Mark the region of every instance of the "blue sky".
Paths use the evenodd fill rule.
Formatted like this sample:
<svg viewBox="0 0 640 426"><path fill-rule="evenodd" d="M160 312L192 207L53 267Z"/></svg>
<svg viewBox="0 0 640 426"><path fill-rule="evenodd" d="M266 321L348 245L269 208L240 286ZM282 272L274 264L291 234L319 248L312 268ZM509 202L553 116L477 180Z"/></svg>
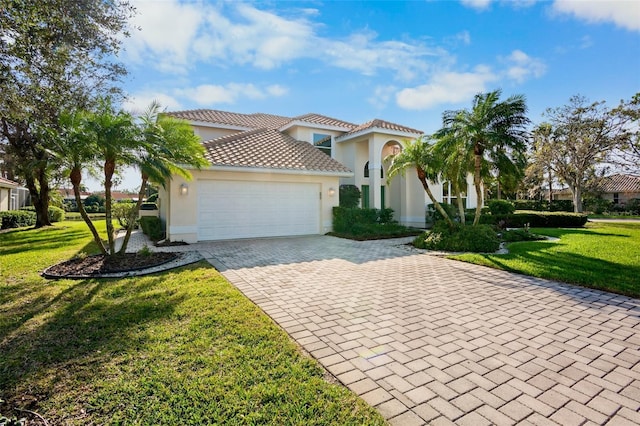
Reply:
<svg viewBox="0 0 640 426"><path fill-rule="evenodd" d="M606 100L610 107L640 91L640 1L502 1L480 0L453 1L367 2L318 1L298 2L183 2L176 0L133 1L139 12L132 23L138 27L124 43L120 58L130 71L124 86L129 98L124 107L140 111L155 98L169 110L208 108L247 113L260 112L291 116L314 112L361 124L376 117L432 133L440 127L443 110L468 108L475 93L501 88L504 95L525 94L533 122L541 122L544 109L564 105L574 93L594 100Z"/></svg>

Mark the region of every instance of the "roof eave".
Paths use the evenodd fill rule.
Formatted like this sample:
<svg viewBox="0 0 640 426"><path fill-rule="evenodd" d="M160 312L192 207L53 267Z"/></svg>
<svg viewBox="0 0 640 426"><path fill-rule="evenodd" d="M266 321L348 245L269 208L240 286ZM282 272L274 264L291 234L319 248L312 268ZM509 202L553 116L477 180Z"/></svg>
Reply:
<svg viewBox="0 0 640 426"><path fill-rule="evenodd" d="M348 127L337 126L322 124L307 122L306 121L294 120L277 129L280 131L284 131L296 126L328 130L344 132L349 132L347 131L352 130Z"/></svg>
<svg viewBox="0 0 640 426"><path fill-rule="evenodd" d="M423 134L423 133L408 132L392 130L378 127L374 127L366 129L350 134L342 135L335 138L335 142L343 142L352 139L360 137L370 133L381 133L396 136L415 138Z"/></svg>

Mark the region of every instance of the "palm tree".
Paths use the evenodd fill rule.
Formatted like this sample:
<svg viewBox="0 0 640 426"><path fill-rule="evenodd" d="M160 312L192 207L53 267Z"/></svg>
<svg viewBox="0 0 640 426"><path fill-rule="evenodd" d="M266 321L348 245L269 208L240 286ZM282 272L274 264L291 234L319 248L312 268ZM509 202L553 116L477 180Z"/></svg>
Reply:
<svg viewBox="0 0 640 426"><path fill-rule="evenodd" d="M193 167L199 169L209 164L204 155L204 149L188 122L169 116L160 114L160 105L153 101L141 118L141 128L143 137L138 152L138 157L135 164L140 170L142 181L140 187L136 206L132 211L126 233L119 254L125 253L136 218L139 213L140 208L149 180L165 187L173 175L178 175L191 180L191 173L184 167Z"/></svg>
<svg viewBox="0 0 640 426"><path fill-rule="evenodd" d="M483 201L483 173L491 169L487 165L489 158L501 157L501 162L495 166L506 167L503 162L508 160L512 163L512 154L522 152L526 149L526 143L528 136L526 126L530 121L526 115L527 109L524 95L514 95L504 101L498 102L502 91L496 90L492 92L477 94L474 98L471 111L466 110L446 111L443 115L443 128L436 133L437 137L442 137L452 135L457 139L464 142L467 151L473 152L474 158L474 182L477 198L477 205L474 220L474 226L479 222Z"/></svg>
<svg viewBox="0 0 640 426"><path fill-rule="evenodd" d="M454 229L455 225L447 213L436 199L429 187L428 182L434 183L438 181L441 168L438 157L434 155L433 145L430 142L427 137L423 136L413 141L408 141L401 152L397 154L388 156L385 160L391 162L388 170L387 177L388 181L398 174L404 175L407 168L416 168L417 176L429 198L434 205L436 209L443 217L450 227Z"/></svg>

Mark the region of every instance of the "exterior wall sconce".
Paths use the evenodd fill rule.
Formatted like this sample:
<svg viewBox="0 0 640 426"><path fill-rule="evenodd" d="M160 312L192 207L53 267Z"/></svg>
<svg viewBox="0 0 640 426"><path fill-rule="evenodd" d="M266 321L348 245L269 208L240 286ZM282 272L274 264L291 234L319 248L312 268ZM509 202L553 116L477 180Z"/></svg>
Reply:
<svg viewBox="0 0 640 426"><path fill-rule="evenodd" d="M329 188L328 193L329 197L334 197L336 192L334 188Z"/></svg>
<svg viewBox="0 0 640 426"><path fill-rule="evenodd" d="M179 190L180 195L185 196L188 194L189 189L187 184L185 183L184 183L180 185Z"/></svg>

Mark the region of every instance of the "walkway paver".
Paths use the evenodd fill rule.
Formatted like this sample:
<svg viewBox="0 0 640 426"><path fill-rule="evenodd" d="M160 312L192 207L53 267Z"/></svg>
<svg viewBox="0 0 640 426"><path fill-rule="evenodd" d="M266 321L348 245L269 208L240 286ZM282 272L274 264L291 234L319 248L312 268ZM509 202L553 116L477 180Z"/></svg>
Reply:
<svg viewBox="0 0 640 426"><path fill-rule="evenodd" d="M638 424L640 416L640 301L630 298L425 255L402 244L405 240L358 242L317 235L312 237L200 243L183 249L198 250L238 288L265 311L332 374L371 405L375 406L393 424L575 424Z"/></svg>

